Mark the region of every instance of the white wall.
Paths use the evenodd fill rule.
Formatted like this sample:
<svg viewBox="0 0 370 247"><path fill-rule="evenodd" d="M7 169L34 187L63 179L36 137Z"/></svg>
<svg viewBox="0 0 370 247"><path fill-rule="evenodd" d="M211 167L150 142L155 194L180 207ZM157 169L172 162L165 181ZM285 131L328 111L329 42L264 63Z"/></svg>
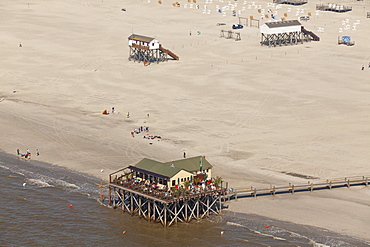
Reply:
<svg viewBox="0 0 370 247"><path fill-rule="evenodd" d="M154 39L150 43L144 42L133 40L128 40L128 45L131 46L132 46L133 43L139 45L143 46L147 46L151 49L159 49L159 41Z"/></svg>
<svg viewBox="0 0 370 247"><path fill-rule="evenodd" d="M260 26L260 32L266 34L272 34L283 33L296 32L300 32L301 30L301 25L289 26L280 27L274 28L270 28L265 24L264 24Z"/></svg>

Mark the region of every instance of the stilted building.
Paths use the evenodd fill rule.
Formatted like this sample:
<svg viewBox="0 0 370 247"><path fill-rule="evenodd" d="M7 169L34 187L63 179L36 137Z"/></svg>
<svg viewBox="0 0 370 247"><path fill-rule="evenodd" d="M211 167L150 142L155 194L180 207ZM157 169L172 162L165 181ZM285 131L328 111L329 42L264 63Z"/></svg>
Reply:
<svg viewBox="0 0 370 247"><path fill-rule="evenodd" d="M307 3L309 1L303 0L273 0L273 3L279 4L283 4L298 5L302 5Z"/></svg>
<svg viewBox="0 0 370 247"><path fill-rule="evenodd" d="M290 21L268 22L260 26L260 30L261 34L261 45L272 46L291 45L306 42L313 40L315 41L319 41L319 37L312 32L305 29L304 28L299 21L295 20L288 20Z"/></svg>
<svg viewBox="0 0 370 247"><path fill-rule="evenodd" d="M129 53L129 60L132 60L149 64L153 62L157 62L157 63L161 62L168 61L170 57L175 60L179 60L179 57L169 50L162 47L158 40L150 37L139 35L133 34L128 37L128 44L130 48Z"/></svg>
<svg viewBox="0 0 370 247"><path fill-rule="evenodd" d="M160 222L164 226L170 226L175 223L180 222L189 222L193 219L200 219L208 216L213 213L220 214L222 207L222 201L227 193L227 184L223 184L221 180L217 181L211 178L211 173L212 165L202 156L198 156L164 163L145 158L135 165L126 167L110 174L109 181L109 204L115 208L119 208L132 214L144 218L149 221Z"/></svg>
<svg viewBox="0 0 370 247"><path fill-rule="evenodd" d="M316 10L325 11L329 11L341 13L347 12L352 10L352 6L346 6L334 4L329 3L327 4L316 4Z"/></svg>

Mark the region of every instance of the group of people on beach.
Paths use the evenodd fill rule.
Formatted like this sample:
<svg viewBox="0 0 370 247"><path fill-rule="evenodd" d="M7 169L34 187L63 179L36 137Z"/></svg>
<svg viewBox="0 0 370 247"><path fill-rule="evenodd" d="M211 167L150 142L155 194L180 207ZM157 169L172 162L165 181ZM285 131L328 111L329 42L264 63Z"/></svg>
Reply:
<svg viewBox="0 0 370 247"><path fill-rule="evenodd" d="M25 153L21 153L20 149L17 149L17 155L23 157L27 159L31 159L31 153L29 149L27 149ZM36 150L36 155L39 156L40 154L39 150L37 148Z"/></svg>
<svg viewBox="0 0 370 247"><path fill-rule="evenodd" d="M135 137L135 134L138 134L142 132L149 132L149 127L143 126L138 127L140 128L134 129L134 131L131 131L132 138L133 137Z"/></svg>

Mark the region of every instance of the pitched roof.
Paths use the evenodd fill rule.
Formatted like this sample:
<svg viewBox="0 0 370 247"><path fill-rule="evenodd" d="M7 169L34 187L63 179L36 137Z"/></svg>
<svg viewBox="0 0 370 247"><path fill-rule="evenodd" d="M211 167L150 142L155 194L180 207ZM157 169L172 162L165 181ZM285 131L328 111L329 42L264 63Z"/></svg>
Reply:
<svg viewBox="0 0 370 247"><path fill-rule="evenodd" d="M150 37L134 34L133 34L127 38L130 40L135 40L139 41L148 42L148 43L152 41L153 40L155 39Z"/></svg>
<svg viewBox="0 0 370 247"><path fill-rule="evenodd" d="M297 26L297 25L301 26L301 23L297 20L290 20L286 21L272 22L267 22L264 24L270 28L276 28L290 26Z"/></svg>
<svg viewBox="0 0 370 247"><path fill-rule="evenodd" d="M200 156L178 160L164 163L149 159L145 158L135 165L128 168L142 172L145 172L156 176L163 177L171 178L180 171L183 170L191 172L199 171L200 167L200 163L202 159L202 170L212 168L212 166L204 157Z"/></svg>

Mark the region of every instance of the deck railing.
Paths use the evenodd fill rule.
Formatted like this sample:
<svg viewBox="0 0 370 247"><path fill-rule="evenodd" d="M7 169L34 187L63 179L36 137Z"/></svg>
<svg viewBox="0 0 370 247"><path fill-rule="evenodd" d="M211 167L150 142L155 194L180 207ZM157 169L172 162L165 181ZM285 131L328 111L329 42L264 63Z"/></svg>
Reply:
<svg viewBox="0 0 370 247"><path fill-rule="evenodd" d="M235 188L229 191L228 192L228 199L233 199L233 198L237 199L239 197L257 197L257 195L272 195L286 193L292 193L299 192L308 191L312 192L314 190L329 189L341 187L345 187L349 188L351 186L361 185L368 186L370 181L370 176L359 176L357 177L343 178L335 179L313 182L308 181L307 184L290 184L286 186L271 186L267 188L259 188L255 187L245 188Z"/></svg>

